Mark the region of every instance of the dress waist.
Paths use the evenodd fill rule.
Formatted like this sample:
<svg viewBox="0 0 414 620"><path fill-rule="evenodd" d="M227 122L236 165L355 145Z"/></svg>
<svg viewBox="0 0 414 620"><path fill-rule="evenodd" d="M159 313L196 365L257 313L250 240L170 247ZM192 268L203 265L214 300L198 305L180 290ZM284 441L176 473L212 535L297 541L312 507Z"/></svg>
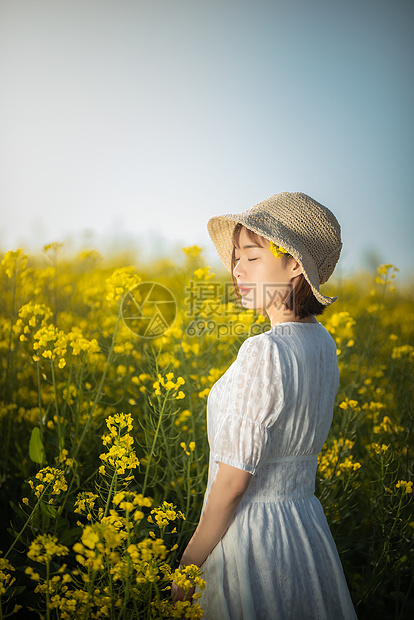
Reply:
<svg viewBox="0 0 414 620"><path fill-rule="evenodd" d="M251 482L242 499L242 503L259 502L267 502L282 501L292 499L304 499L313 496L315 491L315 479L318 462L318 455L299 455L297 456L287 456L267 459L261 466Z"/></svg>

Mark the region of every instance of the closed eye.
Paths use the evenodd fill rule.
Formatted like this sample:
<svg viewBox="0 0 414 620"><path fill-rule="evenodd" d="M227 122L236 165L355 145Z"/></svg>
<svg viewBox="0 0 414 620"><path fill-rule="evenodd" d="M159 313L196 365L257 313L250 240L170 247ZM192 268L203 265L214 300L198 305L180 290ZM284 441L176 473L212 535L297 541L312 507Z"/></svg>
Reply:
<svg viewBox="0 0 414 620"><path fill-rule="evenodd" d="M248 259L249 262L257 260L258 257L254 258Z"/></svg>

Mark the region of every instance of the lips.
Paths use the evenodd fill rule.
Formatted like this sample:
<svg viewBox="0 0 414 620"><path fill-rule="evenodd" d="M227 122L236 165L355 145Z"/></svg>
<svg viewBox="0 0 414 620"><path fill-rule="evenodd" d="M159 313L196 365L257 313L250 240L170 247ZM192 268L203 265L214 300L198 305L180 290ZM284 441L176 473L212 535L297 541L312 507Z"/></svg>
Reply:
<svg viewBox="0 0 414 620"><path fill-rule="evenodd" d="M242 287L239 286L239 291L242 296L249 292L251 289L252 288Z"/></svg>

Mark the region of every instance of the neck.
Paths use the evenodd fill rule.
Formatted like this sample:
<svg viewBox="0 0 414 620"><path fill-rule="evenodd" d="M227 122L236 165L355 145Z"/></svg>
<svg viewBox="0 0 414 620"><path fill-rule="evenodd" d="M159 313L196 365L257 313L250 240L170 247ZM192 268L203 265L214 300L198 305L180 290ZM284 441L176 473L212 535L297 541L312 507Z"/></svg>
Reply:
<svg viewBox="0 0 414 620"><path fill-rule="evenodd" d="M292 311L285 308L278 308L274 307L267 309L267 313L271 322L271 326L272 328L279 324L289 322L314 323L318 323L314 315L310 315L306 317L301 319Z"/></svg>

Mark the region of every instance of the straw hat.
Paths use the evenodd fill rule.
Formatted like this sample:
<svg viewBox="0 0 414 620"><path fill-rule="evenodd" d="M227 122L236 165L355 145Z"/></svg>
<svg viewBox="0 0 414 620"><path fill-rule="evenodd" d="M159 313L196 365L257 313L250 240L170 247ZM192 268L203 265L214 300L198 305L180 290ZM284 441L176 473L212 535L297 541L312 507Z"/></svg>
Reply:
<svg viewBox="0 0 414 620"><path fill-rule="evenodd" d="M310 285L315 296L323 305L330 305L338 298L321 295L319 286L326 282L333 272L342 248L340 225L331 211L304 193L289 193L285 192L271 196L266 200L239 214L228 214L210 218L207 225L210 236L225 267L231 272L231 258L233 249L232 234L237 223L241 223L247 228L280 246L295 258L302 267L304 276Z"/></svg>

